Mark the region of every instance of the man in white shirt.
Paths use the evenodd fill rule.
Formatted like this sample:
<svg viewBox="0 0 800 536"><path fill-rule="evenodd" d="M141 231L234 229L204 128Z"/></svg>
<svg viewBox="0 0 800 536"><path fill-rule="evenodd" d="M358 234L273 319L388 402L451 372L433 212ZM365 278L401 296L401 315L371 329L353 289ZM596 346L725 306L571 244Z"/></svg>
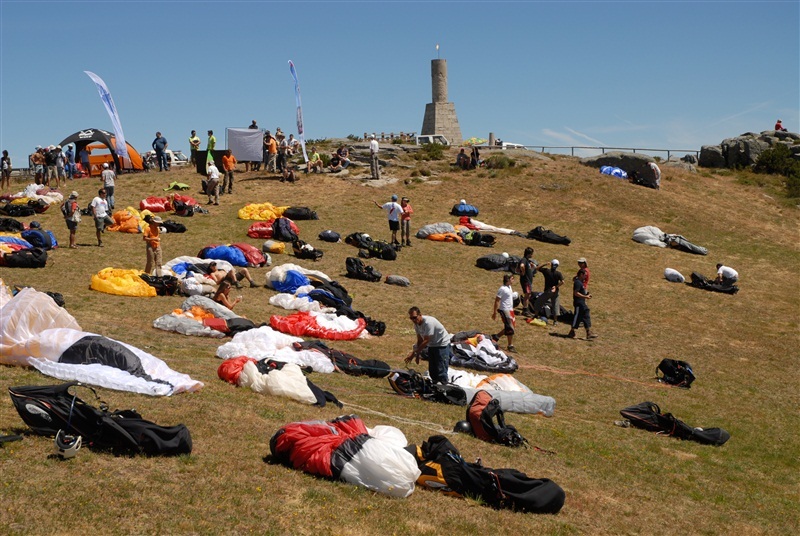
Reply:
<svg viewBox="0 0 800 536"><path fill-rule="evenodd" d="M717 274L716 278L714 282L721 284L726 287L730 287L739 280L739 275L737 271L730 267L725 266L719 262L716 266L717 268Z"/></svg>
<svg viewBox="0 0 800 536"><path fill-rule="evenodd" d="M499 311L503 324L503 330L496 334L491 336L496 343L502 335L506 335L508 342L508 351L515 351L513 344L513 338L515 331L515 317L513 307L513 291L511 286L513 279L513 274L506 274L503 278L503 284L499 289L496 295L493 306L492 319L495 320Z"/></svg>
<svg viewBox="0 0 800 536"><path fill-rule="evenodd" d="M219 171L213 160L212 160L207 163L207 175L208 179L207 183L206 192L208 196L208 204L219 205L219 184L220 178Z"/></svg>
<svg viewBox="0 0 800 536"><path fill-rule="evenodd" d="M98 192L98 196L93 199L90 205L94 218L98 247L103 247L101 235L105 230L106 226L115 224L114 220L109 215L109 210L108 203L106 199L107 193L105 189L101 188Z"/></svg>
<svg viewBox="0 0 800 536"><path fill-rule="evenodd" d="M114 196L116 175L114 170L110 169L108 163L103 163L103 170L101 174L101 180L103 181L107 196L106 199L111 210L115 209L115 200Z"/></svg>
<svg viewBox="0 0 800 536"><path fill-rule="evenodd" d="M403 212L403 208L398 202L397 204L398 196L392 194L391 201L381 205L374 201L376 206L386 211L390 229L392 233L392 245L400 245L397 239L397 232L400 228L400 223L399 219Z"/></svg>
<svg viewBox="0 0 800 536"><path fill-rule="evenodd" d="M380 180L380 170L378 156L379 149L379 145L374 134L370 136L370 162L371 178L374 180Z"/></svg>

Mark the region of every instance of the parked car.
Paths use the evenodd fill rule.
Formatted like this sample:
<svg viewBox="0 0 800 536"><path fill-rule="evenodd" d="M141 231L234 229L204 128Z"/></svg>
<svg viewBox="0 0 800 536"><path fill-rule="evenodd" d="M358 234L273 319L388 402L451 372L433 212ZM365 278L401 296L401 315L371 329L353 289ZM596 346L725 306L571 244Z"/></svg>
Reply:
<svg viewBox="0 0 800 536"><path fill-rule="evenodd" d="M450 144L448 140L445 136L438 134L432 135L420 135L416 136L416 145L430 144L437 143L445 146L449 146Z"/></svg>
<svg viewBox="0 0 800 536"><path fill-rule="evenodd" d="M179 167L188 166L190 163L189 158L179 150L173 151L167 148L166 152L168 165L171 167ZM151 150L141 154L142 158L151 168L159 166L156 157L155 150Z"/></svg>

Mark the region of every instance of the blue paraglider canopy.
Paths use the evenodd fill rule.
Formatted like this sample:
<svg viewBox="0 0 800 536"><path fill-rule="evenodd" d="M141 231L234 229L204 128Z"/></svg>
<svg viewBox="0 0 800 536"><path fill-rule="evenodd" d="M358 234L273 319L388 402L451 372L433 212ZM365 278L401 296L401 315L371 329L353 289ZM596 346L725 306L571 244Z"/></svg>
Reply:
<svg viewBox="0 0 800 536"><path fill-rule="evenodd" d="M628 179L628 174L623 170L621 168L609 166L602 166L600 169L600 173L609 175L624 179Z"/></svg>

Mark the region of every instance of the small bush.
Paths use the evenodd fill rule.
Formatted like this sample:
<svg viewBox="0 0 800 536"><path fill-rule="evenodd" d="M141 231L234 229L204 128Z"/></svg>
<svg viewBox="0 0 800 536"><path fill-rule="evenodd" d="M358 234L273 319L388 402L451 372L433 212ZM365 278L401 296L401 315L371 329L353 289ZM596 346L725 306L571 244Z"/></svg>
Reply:
<svg viewBox="0 0 800 536"><path fill-rule="evenodd" d="M431 174L431 170L427 168L423 168L421 169L420 170L420 174L426 177L430 177L432 173Z"/></svg>
<svg viewBox="0 0 800 536"><path fill-rule="evenodd" d="M410 177L415 178L413 177L418 177L420 174L419 170L415 170L417 169L411 171L413 172L410 173Z"/></svg>
<svg viewBox="0 0 800 536"><path fill-rule="evenodd" d="M423 144L418 154L422 153L425 157L421 159L427 160L440 160L444 159L444 154L445 148L443 145L436 143L430 143L428 144Z"/></svg>
<svg viewBox="0 0 800 536"><path fill-rule="evenodd" d="M354 141L361 141L361 138L353 134L349 134L346 138L349 140Z"/></svg>
<svg viewBox="0 0 800 536"><path fill-rule="evenodd" d="M504 155L493 155L485 160L485 167L489 169L506 169L511 168L515 166L515 161L512 159Z"/></svg>
<svg viewBox="0 0 800 536"><path fill-rule="evenodd" d="M391 144L396 145L400 145L404 142L403 141L402 139L398 137L391 140Z"/></svg>
<svg viewBox="0 0 800 536"><path fill-rule="evenodd" d="M759 157L753 168L754 172L759 173L776 174L781 175L787 178L785 189L788 197L800 197L800 161L794 159L791 151L787 145L779 144L764 151Z"/></svg>

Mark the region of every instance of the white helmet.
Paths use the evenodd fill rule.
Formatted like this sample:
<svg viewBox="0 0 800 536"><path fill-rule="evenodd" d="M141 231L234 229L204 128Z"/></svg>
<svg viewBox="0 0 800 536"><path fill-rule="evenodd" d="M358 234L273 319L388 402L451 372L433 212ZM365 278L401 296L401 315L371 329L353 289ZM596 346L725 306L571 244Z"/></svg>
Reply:
<svg viewBox="0 0 800 536"><path fill-rule="evenodd" d="M56 454L63 459L69 459L75 457L82 444L82 439L80 435L69 435L65 433L63 429L58 431L54 441Z"/></svg>

